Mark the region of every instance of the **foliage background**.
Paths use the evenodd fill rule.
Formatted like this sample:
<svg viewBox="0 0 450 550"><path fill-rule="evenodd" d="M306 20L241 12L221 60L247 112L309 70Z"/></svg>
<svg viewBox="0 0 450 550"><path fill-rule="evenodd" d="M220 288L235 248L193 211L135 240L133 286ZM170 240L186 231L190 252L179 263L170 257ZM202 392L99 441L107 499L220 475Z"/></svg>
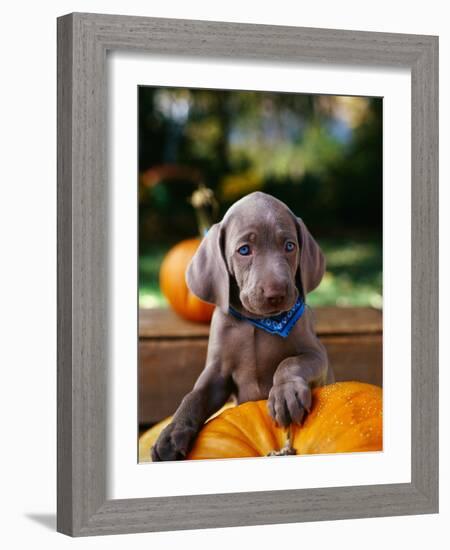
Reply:
<svg viewBox="0 0 450 550"><path fill-rule="evenodd" d="M308 298L311 305L369 305L381 308L382 300L382 98L377 98L261 92L139 87L139 290L141 307L158 307L166 304L158 283L159 266L167 250L178 241L198 234L195 214L188 198L201 182L212 189L219 203L218 220L231 204L244 195L255 190L262 190L281 199L303 219L323 249L327 259L327 271L321 286Z"/></svg>

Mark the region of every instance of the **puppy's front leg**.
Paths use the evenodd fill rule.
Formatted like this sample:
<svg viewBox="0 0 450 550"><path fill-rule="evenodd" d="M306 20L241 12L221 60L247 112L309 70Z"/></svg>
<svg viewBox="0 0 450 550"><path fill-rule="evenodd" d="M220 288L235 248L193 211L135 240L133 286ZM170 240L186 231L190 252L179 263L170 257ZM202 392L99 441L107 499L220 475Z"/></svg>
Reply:
<svg viewBox="0 0 450 550"><path fill-rule="evenodd" d="M184 397L171 422L161 433L152 450L152 461L161 461L180 460L186 457L197 435L204 423L210 416L224 405L231 393L231 380L221 375L219 364L209 364L201 374L192 391Z"/></svg>
<svg viewBox="0 0 450 550"><path fill-rule="evenodd" d="M321 346L315 349L308 350L297 356L285 358L278 366L273 379L274 384L269 394L268 401L269 412L278 425L286 427L293 422L299 424L303 421L305 413L309 412L312 403L311 388L325 384L327 376L328 364L325 349Z"/></svg>

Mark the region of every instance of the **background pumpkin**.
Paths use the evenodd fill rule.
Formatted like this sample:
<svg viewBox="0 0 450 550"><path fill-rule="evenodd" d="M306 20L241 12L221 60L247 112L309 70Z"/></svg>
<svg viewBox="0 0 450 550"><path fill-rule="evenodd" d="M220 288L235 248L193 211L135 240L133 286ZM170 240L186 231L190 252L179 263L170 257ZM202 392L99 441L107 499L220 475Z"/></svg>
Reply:
<svg viewBox="0 0 450 550"><path fill-rule="evenodd" d="M164 258L160 268L160 286L161 290L173 309L181 316L189 320L199 322L210 322L215 306L201 300L191 293L186 284L185 279L185 271L190 261L201 242L201 238L191 238L180 242L170 249Z"/></svg>
<svg viewBox="0 0 450 550"><path fill-rule="evenodd" d="M291 425L291 443L297 454L320 454L371 451L382 451L382 391L380 387L358 382L342 382L318 388L313 390L313 406L302 426ZM277 427L269 415L267 408L267 401L248 402L225 411L219 416L209 421L201 431L187 459L236 458L266 456L272 451L281 449L286 443L286 430Z"/></svg>
<svg viewBox="0 0 450 550"><path fill-rule="evenodd" d="M218 203L212 190L200 184L191 196L190 201L195 211L200 238L192 238L181 241L168 251L161 264L159 273L160 283L160 289L173 309L181 316L191 321L208 323L211 319L215 306L201 300L191 293L185 281L185 273L188 265L200 244L202 239L212 224L212 220L218 211Z"/></svg>

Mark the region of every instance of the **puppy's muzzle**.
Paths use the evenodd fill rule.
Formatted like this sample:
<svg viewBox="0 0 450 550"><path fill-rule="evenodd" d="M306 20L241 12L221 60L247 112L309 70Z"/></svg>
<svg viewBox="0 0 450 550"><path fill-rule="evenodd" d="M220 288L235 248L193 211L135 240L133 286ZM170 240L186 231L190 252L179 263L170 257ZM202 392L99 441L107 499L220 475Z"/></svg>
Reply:
<svg viewBox="0 0 450 550"><path fill-rule="evenodd" d="M240 297L243 304L249 312L258 315L273 315L289 309L293 306L297 297L297 293L294 286L284 279L270 280L265 279L254 287L250 292L241 292Z"/></svg>
<svg viewBox="0 0 450 550"><path fill-rule="evenodd" d="M270 307L274 309L278 309L282 307L285 303L287 295L287 283L273 283L259 288L259 293L265 303L266 307Z"/></svg>

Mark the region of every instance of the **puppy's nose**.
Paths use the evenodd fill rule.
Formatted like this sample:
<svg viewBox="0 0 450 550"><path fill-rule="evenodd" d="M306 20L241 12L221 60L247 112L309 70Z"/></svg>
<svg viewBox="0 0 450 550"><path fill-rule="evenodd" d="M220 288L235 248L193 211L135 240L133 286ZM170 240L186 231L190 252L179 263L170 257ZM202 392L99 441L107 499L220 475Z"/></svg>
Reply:
<svg viewBox="0 0 450 550"><path fill-rule="evenodd" d="M267 301L271 306L276 307L282 304L286 297L286 285L281 284L279 285L272 285L268 286L263 289L264 296Z"/></svg>

